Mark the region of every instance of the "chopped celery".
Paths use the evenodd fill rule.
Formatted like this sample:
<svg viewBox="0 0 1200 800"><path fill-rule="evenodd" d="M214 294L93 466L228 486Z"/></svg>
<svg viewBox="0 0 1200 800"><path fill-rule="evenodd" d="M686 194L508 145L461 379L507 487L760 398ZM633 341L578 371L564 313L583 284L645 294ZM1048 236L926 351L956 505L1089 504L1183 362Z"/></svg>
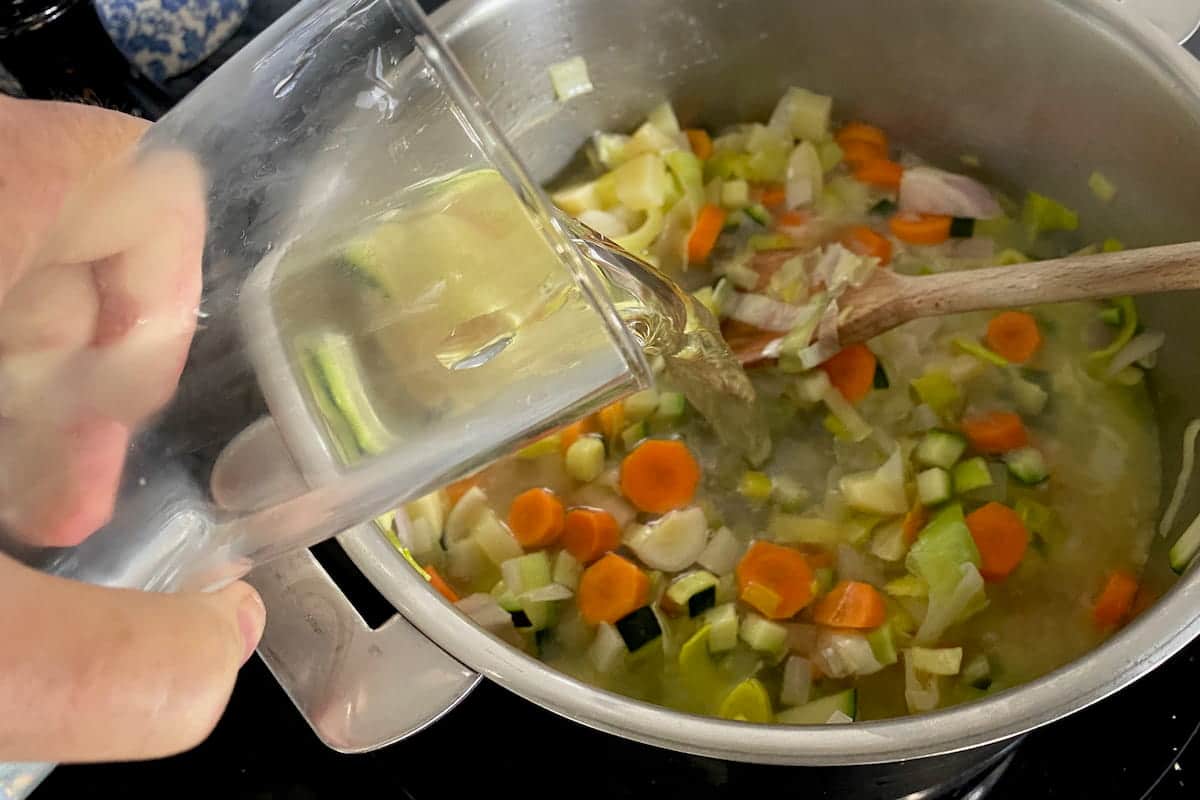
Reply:
<svg viewBox="0 0 1200 800"><path fill-rule="evenodd" d="M1041 232L1058 231L1072 231L1078 228L1078 216L1075 211L1044 195L1032 191L1027 194L1021 213L1021 218L1031 239Z"/></svg>
<svg viewBox="0 0 1200 800"><path fill-rule="evenodd" d="M913 575L905 575L890 581L882 587L886 593L894 597L919 598L928 597L929 591L928 584L920 577Z"/></svg>
<svg viewBox="0 0 1200 800"><path fill-rule="evenodd" d="M681 150L675 150L665 154L664 159L669 170L673 174L684 197L696 208L704 202L703 170L702 163L693 153Z"/></svg>
<svg viewBox="0 0 1200 800"><path fill-rule="evenodd" d="M578 481L586 483L596 479L603 472L605 463L605 446L603 440L596 436L583 436L573 442L567 450L565 458L565 469L569 476Z"/></svg>
<svg viewBox="0 0 1200 800"><path fill-rule="evenodd" d="M646 211L653 209L662 211L667 185L667 174L662 156L651 153L644 153L623 164L611 173L615 186L616 195L619 202L631 209Z"/></svg>
<svg viewBox="0 0 1200 800"><path fill-rule="evenodd" d="M739 638L753 649L762 652L774 655L782 653L785 648L788 636L788 629L781 624L769 620L753 612L748 612L742 619L739 629Z"/></svg>
<svg viewBox="0 0 1200 800"><path fill-rule="evenodd" d="M748 181L740 179L733 179L724 182L721 187L721 204L730 209L741 208L750 205L750 193Z"/></svg>
<svg viewBox="0 0 1200 800"><path fill-rule="evenodd" d="M986 347L965 337L960 336L954 338L952 341L955 346L964 353L971 355L993 365L1004 367L1009 365L1008 360Z"/></svg>
<svg viewBox="0 0 1200 800"><path fill-rule="evenodd" d="M758 127L747 143L749 157L746 163L746 178L753 181L772 182L782 182L786 177L789 157L792 149L790 140L775 134L765 127Z"/></svg>
<svg viewBox="0 0 1200 800"><path fill-rule="evenodd" d="M868 438L873 433L873 428L865 421L852 404L847 401L841 392L827 382L821 398L829 410L845 428L851 441L860 442Z"/></svg>
<svg viewBox="0 0 1200 800"><path fill-rule="evenodd" d="M889 621L867 634L867 639L871 646L872 652L876 660L881 664L885 666L897 663L898 657L893 629Z"/></svg>
<svg viewBox="0 0 1200 800"><path fill-rule="evenodd" d="M1103 174L1098 171L1093 171L1089 177L1088 182L1089 188L1097 198L1106 203L1112 200L1117 191L1115 184Z"/></svg>
<svg viewBox="0 0 1200 800"><path fill-rule="evenodd" d="M657 409L659 398L658 391L652 387L635 393L627 397L623 402L623 408L626 419L632 422L640 422L646 419Z"/></svg>
<svg viewBox="0 0 1200 800"><path fill-rule="evenodd" d="M961 505L955 503L945 506L921 532L906 556L906 566L911 573L925 580L932 594L950 594L962 579L961 565L967 562L977 567L980 563L980 555L965 521Z"/></svg>
<svg viewBox="0 0 1200 800"><path fill-rule="evenodd" d="M831 138L820 143L817 149L822 168L826 171L832 170L835 167L842 161L843 153L836 141Z"/></svg>
<svg viewBox="0 0 1200 800"><path fill-rule="evenodd" d="M534 460L553 453L557 453L560 449L561 443L561 437L557 434L553 434L541 438L523 448L517 452L516 457L525 460Z"/></svg>
<svg viewBox="0 0 1200 800"><path fill-rule="evenodd" d="M1168 561L1171 568L1176 574L1182 574L1200 551L1200 517L1198 517L1183 532L1169 550L1168 555Z"/></svg>
<svg viewBox="0 0 1200 800"><path fill-rule="evenodd" d="M933 370L911 381L911 385L921 402L927 405L940 415L947 416L954 413L961 401L961 394L957 386L945 371Z"/></svg>
<svg viewBox="0 0 1200 800"><path fill-rule="evenodd" d="M1113 237L1109 237L1104 240L1101 246L1102 252L1118 252L1126 249L1123 243L1120 239Z"/></svg>
<svg viewBox="0 0 1200 800"><path fill-rule="evenodd" d="M883 465L874 471L844 475L839 481L839 487L848 506L858 511L886 515L896 515L903 514L909 509L904 484L904 463L901 451L897 448Z"/></svg>
<svg viewBox="0 0 1200 800"><path fill-rule="evenodd" d="M1122 318L1122 325L1112 342L1106 347L1089 354L1089 358L1099 362L1110 359L1128 344L1136 333L1138 322L1138 314L1132 297L1125 296L1112 299L1113 305L1121 310Z"/></svg>
<svg viewBox="0 0 1200 800"><path fill-rule="evenodd" d="M587 64L582 56L576 56L564 61L553 64L548 68L548 73L558 101L566 101L585 94L592 92L594 88L589 76Z"/></svg>
<svg viewBox="0 0 1200 800"><path fill-rule="evenodd" d="M773 487L771 478L764 473L752 470L746 470L739 481L738 491L745 498L756 501L765 501L770 497Z"/></svg>
<svg viewBox="0 0 1200 800"><path fill-rule="evenodd" d="M756 234L749 237L748 243L750 248L755 251L760 251L786 249L794 248L796 245L793 239L785 234Z"/></svg>
<svg viewBox="0 0 1200 800"><path fill-rule="evenodd" d="M840 175L831 178L821 196L821 210L827 214L841 213L855 215L866 215L873 206L873 196L868 185L847 176Z"/></svg>
<svg viewBox="0 0 1200 800"><path fill-rule="evenodd" d="M989 486L993 483L991 473L986 462L982 457L975 457L955 465L953 473L953 482L955 491L962 494Z"/></svg>
<svg viewBox="0 0 1200 800"><path fill-rule="evenodd" d="M928 648L915 646L906 650L906 658L910 659L914 668L929 674L947 676L957 675L961 669L962 655L962 647L946 648Z"/></svg>
<svg viewBox="0 0 1200 800"><path fill-rule="evenodd" d="M757 679L749 678L738 684L722 701L718 712L719 716L726 719L758 723L769 723L774 719L770 699L764 686Z"/></svg>
<svg viewBox="0 0 1200 800"><path fill-rule="evenodd" d="M505 581L502 579L493 586L490 593L504 610L511 612L517 611L521 609L521 605L516 596L516 594L509 589Z"/></svg>
<svg viewBox="0 0 1200 800"><path fill-rule="evenodd" d="M819 517L812 517L780 512L771 513L767 528L768 535L773 541L789 544L797 543L831 545L841 542L843 538L842 530L835 522Z"/></svg>
<svg viewBox="0 0 1200 800"><path fill-rule="evenodd" d="M1049 471L1044 457L1040 451L1030 446L1006 453L1004 460L1008 468L1009 473L1018 480L1028 485L1033 485L1046 480L1049 476Z"/></svg>

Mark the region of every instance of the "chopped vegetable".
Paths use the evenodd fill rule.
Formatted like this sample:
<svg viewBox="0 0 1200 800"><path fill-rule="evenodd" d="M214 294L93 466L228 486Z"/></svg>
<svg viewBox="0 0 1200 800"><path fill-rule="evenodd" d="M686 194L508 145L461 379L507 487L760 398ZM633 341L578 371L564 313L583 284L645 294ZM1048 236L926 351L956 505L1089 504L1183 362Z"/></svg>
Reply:
<svg viewBox="0 0 1200 800"><path fill-rule="evenodd" d="M932 467L917 474L918 497L924 506L932 506L940 504L949 500L952 493L952 486L951 475L946 469L938 467Z"/></svg>
<svg viewBox="0 0 1200 800"><path fill-rule="evenodd" d="M531 489L517 496L510 507L508 518L509 526L520 545L527 548L544 547L556 541L563 531L565 512L562 502L548 489Z"/></svg>
<svg viewBox="0 0 1200 800"><path fill-rule="evenodd" d="M644 606L629 613L616 621L614 626L621 637L627 650L632 653L637 651L662 635L662 628L652 609L648 606Z"/></svg>
<svg viewBox="0 0 1200 800"><path fill-rule="evenodd" d="M773 655L781 655L785 649L789 633L786 627L778 623L771 621L753 613L747 613L742 619L739 629L739 638L755 650Z"/></svg>
<svg viewBox="0 0 1200 800"><path fill-rule="evenodd" d="M905 513L909 509L904 484L904 464L901 452L897 448L881 467L874 471L844 475L839 482L839 487L847 505L856 510L868 513L886 515L897 515Z"/></svg>
<svg viewBox="0 0 1200 800"><path fill-rule="evenodd" d="M764 473L752 470L746 470L739 481L738 490L740 494L750 500L763 501L767 500L772 494L773 486L771 478Z"/></svg>
<svg viewBox="0 0 1200 800"><path fill-rule="evenodd" d="M834 356L819 366L829 378L832 385L851 403L858 402L873 389L875 371L877 364L876 357L866 345L859 343L845 347Z"/></svg>
<svg viewBox="0 0 1200 800"><path fill-rule="evenodd" d="M1031 239L1041 232L1058 231L1072 231L1077 229L1079 223L1077 213L1050 198L1035 192L1028 192L1021 213L1021 218Z"/></svg>
<svg viewBox="0 0 1200 800"><path fill-rule="evenodd" d="M1019 416L1010 412L992 412L987 414L962 420L962 429L972 447L979 452L989 454L1000 454L1023 447L1028 443L1028 434Z"/></svg>
<svg viewBox="0 0 1200 800"><path fill-rule="evenodd" d="M609 553L585 569L581 575L577 597L580 612L585 620L592 625L602 622L614 623L645 604L649 596L650 582L648 576L631 562L614 553Z"/></svg>
<svg viewBox="0 0 1200 800"><path fill-rule="evenodd" d="M704 129L685 129L684 131L693 152L697 157L703 160L709 158L713 152L713 144L710 136Z"/></svg>
<svg viewBox="0 0 1200 800"><path fill-rule="evenodd" d="M691 502L700 478L699 466L688 448L682 442L670 440L651 440L643 442L622 461L620 480L622 492L639 510L660 514L683 506Z"/></svg>
<svg viewBox="0 0 1200 800"><path fill-rule="evenodd" d="M1010 362L1021 364L1028 362L1035 355L1042 345L1042 338L1035 318L1028 313L1015 311L1005 311L993 317L988 326L986 336L987 342L991 349Z"/></svg>
<svg viewBox="0 0 1200 800"><path fill-rule="evenodd" d="M1136 333L1138 325L1138 315L1132 297L1119 297L1110 301L1121 311L1121 328L1109 345L1090 354L1090 358L1097 361L1105 361L1111 359L1129 344Z"/></svg>
<svg viewBox="0 0 1200 800"><path fill-rule="evenodd" d="M1174 572L1182 574L1200 551L1200 517L1196 518L1185 530L1170 549L1168 554L1169 564Z"/></svg>
<svg viewBox="0 0 1200 800"><path fill-rule="evenodd" d="M1117 192L1116 186L1103 174L1098 171L1093 171L1089 177L1088 182L1089 188L1097 198L1106 203L1111 201Z"/></svg>
<svg viewBox="0 0 1200 800"><path fill-rule="evenodd" d="M810 702L806 704L779 712L775 718L776 723L795 725L821 725L839 721L837 714L846 717L848 721L856 720L858 700L856 689L851 688Z"/></svg>
<svg viewBox="0 0 1200 800"><path fill-rule="evenodd" d="M932 594L946 593L954 589L961 579L960 565L967 563L977 567L981 562L980 554L964 518L961 506L957 504L950 504L940 511L922 531L911 548L905 562L910 572L926 581Z"/></svg>
<svg viewBox="0 0 1200 800"><path fill-rule="evenodd" d="M892 255L891 242L868 226L855 226L846 230L839 238L839 242L848 249L859 255L873 257L879 260L880 265L886 265L890 263Z"/></svg>
<svg viewBox="0 0 1200 800"><path fill-rule="evenodd" d="M991 486L993 482L991 473L985 460L979 457L975 457L962 462L955 466L953 472L953 481L955 490L961 494L971 492L986 487Z"/></svg>
<svg viewBox="0 0 1200 800"><path fill-rule="evenodd" d="M718 715L726 719L759 723L770 723L773 717L770 699L766 689L758 680L751 678L740 683L725 697L720 706Z"/></svg>
<svg viewBox="0 0 1200 800"><path fill-rule="evenodd" d="M760 540L753 544L738 564L736 572L740 598L771 619L785 619L794 615L812 600L813 592L812 588L813 574L805 556L797 550Z"/></svg>
<svg viewBox="0 0 1200 800"><path fill-rule="evenodd" d="M612 672L624 659L629 654L623 639L617 630L612 624L602 623L597 628L596 636L588 650L588 660L598 672L605 673Z"/></svg>
<svg viewBox="0 0 1200 800"><path fill-rule="evenodd" d="M952 217L944 215L931 215L900 212L889 219L889 229L899 239L910 244L925 245L936 245L949 239Z"/></svg>
<svg viewBox="0 0 1200 800"><path fill-rule="evenodd" d="M841 581L826 595L820 599L814 607L813 616L817 623L838 628L861 629L871 629L882 625L886 618L886 606L882 595L871 584L855 581Z"/></svg>
<svg viewBox="0 0 1200 800"><path fill-rule="evenodd" d="M864 163L853 170L853 176L858 181L884 189L899 190L904 170L900 164L886 159L876 159Z"/></svg>
<svg viewBox="0 0 1200 800"><path fill-rule="evenodd" d="M427 575L431 586L450 603L458 603L461 598L432 565L426 564L421 567Z"/></svg>
<svg viewBox="0 0 1200 800"><path fill-rule="evenodd" d="M552 65L547 69L558 100L565 102L578 96L592 92L594 88L589 76L586 62L582 56L576 56L566 60Z"/></svg>
<svg viewBox="0 0 1200 800"><path fill-rule="evenodd" d="M609 551L616 549L620 542L620 532L616 520L611 513L599 509L583 508L574 508L565 515L562 543L567 552L582 564L591 563Z"/></svg>
<svg viewBox="0 0 1200 800"><path fill-rule="evenodd" d="M697 617L715 606L716 590L718 579L714 574L703 570L698 570L681 576L671 583L666 592L666 597L674 608L687 611L688 617Z"/></svg>
<svg viewBox="0 0 1200 800"><path fill-rule="evenodd" d="M1029 543L1029 533L1019 516L1010 507L991 501L965 517L965 521L980 555L979 572L986 581L994 582L1002 580L1015 570L1023 558Z"/></svg>
<svg viewBox="0 0 1200 800"><path fill-rule="evenodd" d="M603 441L593 436L587 436L578 439L567 448L565 459L565 467L568 474L573 478L581 482L590 482L599 476L604 470L605 454L605 447Z"/></svg>
<svg viewBox="0 0 1200 800"><path fill-rule="evenodd" d="M628 545L647 566L666 571L679 571L693 564L703 551L707 542L707 522L703 510L696 507L669 512L653 523L637 527L625 540Z"/></svg>
<svg viewBox="0 0 1200 800"><path fill-rule="evenodd" d="M720 206L709 204L703 207L698 214L696 222L687 240L687 256L690 263L697 264L705 262L708 258L724 225L726 212Z"/></svg>
<svg viewBox="0 0 1200 800"><path fill-rule="evenodd" d="M721 527L714 534L705 548L697 558L697 563L719 575L727 575L732 573L742 553L743 545L728 528Z"/></svg>
<svg viewBox="0 0 1200 800"><path fill-rule="evenodd" d="M865 143L873 146L886 156L889 149L889 143L887 135L881 128L861 121L851 121L842 126L835 135L835 139L843 149L850 143L855 142Z"/></svg>
<svg viewBox="0 0 1200 800"><path fill-rule="evenodd" d="M1104 627L1115 627L1124 621L1129 614L1138 588L1138 580L1128 572L1119 569L1111 573L1093 606L1092 615L1097 625Z"/></svg>
<svg viewBox="0 0 1200 800"><path fill-rule="evenodd" d="M1005 367L1009 365L1009 361L1002 356L983 346L972 340L959 336L961 337L955 337L952 341L955 347L967 354L975 357L985 362L996 366Z"/></svg>
<svg viewBox="0 0 1200 800"><path fill-rule="evenodd" d="M962 659L962 647L933 649L915 646L905 650L905 658L911 661L914 669L933 675L949 676L956 675L960 672Z"/></svg>
<svg viewBox="0 0 1200 800"><path fill-rule="evenodd" d="M739 630L739 623L735 603L729 602L706 611L703 615L703 621L709 630L708 643L708 649L714 653L732 650L737 646Z"/></svg>
<svg viewBox="0 0 1200 800"><path fill-rule="evenodd" d="M918 463L928 467L939 467L943 469L950 469L961 457L967 446L966 439L957 434L942 430L935 429L928 432L914 450L913 456Z"/></svg>
<svg viewBox="0 0 1200 800"><path fill-rule="evenodd" d="M777 105L771 117L770 123L771 127L779 127L789 132L792 137L810 141L819 141L825 137L829 129L832 101L831 97L818 94L802 88L793 87L788 89Z"/></svg>
<svg viewBox="0 0 1200 800"><path fill-rule="evenodd" d="M911 385L922 403L933 409L937 413L942 416L947 416L953 413L961 401L961 395L957 386L946 372L939 370L926 371L921 377L912 380Z"/></svg>
<svg viewBox="0 0 1200 800"><path fill-rule="evenodd" d="M1038 484L1048 478L1049 472L1044 458L1041 452L1035 448L1025 447L1005 454L1004 459L1010 474L1023 483L1030 485Z"/></svg>
<svg viewBox="0 0 1200 800"><path fill-rule="evenodd" d="M809 701L813 679L811 662L805 658L797 656L791 656L787 660L785 665L780 696L781 703L791 706L803 705Z"/></svg>

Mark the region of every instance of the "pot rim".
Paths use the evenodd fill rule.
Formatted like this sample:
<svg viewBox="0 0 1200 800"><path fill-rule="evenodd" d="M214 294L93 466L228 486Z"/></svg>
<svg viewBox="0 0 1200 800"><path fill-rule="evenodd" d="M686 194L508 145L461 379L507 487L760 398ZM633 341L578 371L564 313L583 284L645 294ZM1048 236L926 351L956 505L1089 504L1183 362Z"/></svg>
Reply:
<svg viewBox="0 0 1200 800"><path fill-rule="evenodd" d="M348 554L374 585L419 630L458 659L509 690L552 711L587 726L648 744L700 755L759 763L836 766L890 762L961 751L1012 738L1091 705L1138 679L1200 635L1200 569L1191 569L1149 610L1094 651L1042 677L989 698L929 714L848 725L797 727L749 724L687 714L619 695L570 678L494 638L460 613L447 613L447 603L368 525L358 535L341 537ZM1097 0L1058 0L1084 24L1096 27L1133 49L1195 103L1200 118L1200 64L1162 32L1121 5ZM450 41L475 22L503 8L510 0L452 0L432 15L437 28Z"/></svg>

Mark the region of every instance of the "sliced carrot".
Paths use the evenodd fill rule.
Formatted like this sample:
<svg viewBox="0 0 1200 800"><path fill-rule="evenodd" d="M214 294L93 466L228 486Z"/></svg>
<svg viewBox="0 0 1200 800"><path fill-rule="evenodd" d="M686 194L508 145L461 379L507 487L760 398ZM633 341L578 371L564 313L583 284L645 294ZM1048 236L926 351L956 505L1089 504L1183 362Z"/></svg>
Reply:
<svg viewBox="0 0 1200 800"><path fill-rule="evenodd" d="M986 580L992 582L1003 580L1017 568L1023 558L1029 543L1029 533L1019 516L1013 509L996 502L989 502L966 516L965 520L981 557L980 574Z"/></svg>
<svg viewBox="0 0 1200 800"><path fill-rule="evenodd" d="M577 595L577 604L583 618L590 624L613 623L647 603L649 596L650 582L648 576L633 563L614 553L609 553L585 569L581 574Z"/></svg>
<svg viewBox="0 0 1200 800"><path fill-rule="evenodd" d="M609 441L615 440L624 428L625 415L623 401L618 401L598 411L597 417L600 430Z"/></svg>
<svg viewBox="0 0 1200 800"><path fill-rule="evenodd" d="M1129 614L1138 589L1138 581L1134 576L1124 570L1117 570L1110 574L1103 589L1093 605L1092 615L1095 622L1102 627L1112 627L1121 623Z"/></svg>
<svg viewBox="0 0 1200 800"><path fill-rule="evenodd" d="M784 206L786 202L786 191L784 185L773 183L755 185L752 190L752 199L769 209L775 209Z"/></svg>
<svg viewBox="0 0 1200 800"><path fill-rule="evenodd" d="M559 431L561 450L565 453L576 440L594 431L591 419L585 419L574 422Z"/></svg>
<svg viewBox="0 0 1200 800"><path fill-rule="evenodd" d="M694 263L702 263L708 258L723 228L726 216L726 211L717 205L709 204L701 208L687 242L687 251L689 262Z"/></svg>
<svg viewBox="0 0 1200 800"><path fill-rule="evenodd" d="M700 477L700 467L685 443L674 440L648 440L637 446L622 462L620 473L620 484L623 494L641 511L660 514L685 506L693 499Z"/></svg>
<svg viewBox="0 0 1200 800"><path fill-rule="evenodd" d="M927 245L934 245L945 241L949 238L952 218L944 215L926 215L906 213L893 215L889 220L889 228L894 235L901 240L912 244Z"/></svg>
<svg viewBox="0 0 1200 800"><path fill-rule="evenodd" d="M886 153L889 147L888 135L879 127L862 122L850 122L841 127L835 135L835 140L844 151L846 144L853 142L860 142L873 145Z"/></svg>
<svg viewBox="0 0 1200 800"><path fill-rule="evenodd" d="M432 565L426 564L421 567L428 575L431 586L443 596L447 600L452 603L456 603L461 599L456 591L452 588Z"/></svg>
<svg viewBox="0 0 1200 800"><path fill-rule="evenodd" d="M892 245L888 239L867 226L855 226L845 230L839 238L839 242L849 250L859 255L878 258L881 266L890 263L892 254Z"/></svg>
<svg viewBox="0 0 1200 800"><path fill-rule="evenodd" d="M565 512L562 502L549 489L535 488L521 493L513 501L508 514L508 524L517 542L526 548L544 547L558 539L564 528Z"/></svg>
<svg viewBox="0 0 1200 800"><path fill-rule="evenodd" d="M806 555L795 549L760 540L755 542L737 565L736 572L740 598L757 609L767 618L782 619L792 617L813 599L813 574Z"/></svg>
<svg viewBox="0 0 1200 800"><path fill-rule="evenodd" d="M611 513L599 509L577 508L567 512L561 539L564 547L570 555L582 564L589 564L608 552L616 549L620 542L620 531L616 520Z"/></svg>
<svg viewBox="0 0 1200 800"><path fill-rule="evenodd" d="M870 184L884 189L898 190L903 173L903 167L898 163L885 159L876 159L861 164L853 170L853 177L861 182Z"/></svg>
<svg viewBox="0 0 1200 800"><path fill-rule="evenodd" d="M881 160L887 160L887 154L886 150L871 142L850 140L839 144L842 154L843 161L852 168L857 168L872 161Z"/></svg>
<svg viewBox="0 0 1200 800"><path fill-rule="evenodd" d="M828 376L831 383L851 403L858 402L872 390L877 363L876 357L866 345L857 342L844 348L824 363L819 366Z"/></svg>
<svg viewBox="0 0 1200 800"><path fill-rule="evenodd" d="M1028 442L1028 434L1019 416L1011 412L992 412L984 415L964 419L961 424L962 431L976 451L987 454L997 454L1007 452L1025 446Z"/></svg>
<svg viewBox="0 0 1200 800"><path fill-rule="evenodd" d="M449 484L444 488L451 508L455 505L464 494L479 483L480 475L474 475Z"/></svg>
<svg viewBox="0 0 1200 800"><path fill-rule="evenodd" d="M880 592L868 583L855 581L839 581L830 592L819 600L813 611L814 620L819 624L839 628L866 629L875 628L883 624L887 615L886 603Z"/></svg>
<svg viewBox="0 0 1200 800"><path fill-rule="evenodd" d="M776 216L775 223L777 227L799 227L808 223L811 219L811 214L803 210L789 210L782 212Z"/></svg>
<svg viewBox="0 0 1200 800"><path fill-rule="evenodd" d="M713 149L713 144L710 136L704 129L685 129L685 133L694 154L702 160L707 159L712 155Z"/></svg>
<svg viewBox="0 0 1200 800"><path fill-rule="evenodd" d="M912 544L917 538L920 532L928 522L928 513L924 506L918 505L908 511L903 518L902 529L904 540L906 544Z"/></svg>
<svg viewBox="0 0 1200 800"><path fill-rule="evenodd" d="M1042 338L1035 318L1028 313L1016 311L1005 311L992 318L987 329L986 340L991 349L1009 361L1020 364L1028 362L1042 346Z"/></svg>

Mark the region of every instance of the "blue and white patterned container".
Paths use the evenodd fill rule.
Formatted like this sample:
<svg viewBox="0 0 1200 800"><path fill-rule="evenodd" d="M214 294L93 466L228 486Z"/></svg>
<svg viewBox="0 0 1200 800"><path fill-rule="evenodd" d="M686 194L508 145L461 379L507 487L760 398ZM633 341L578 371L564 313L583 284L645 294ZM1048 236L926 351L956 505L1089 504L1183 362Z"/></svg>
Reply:
<svg viewBox="0 0 1200 800"><path fill-rule="evenodd" d="M189 70L204 60L234 33L245 17L250 0L94 0L99 17L116 45L137 68L153 79L161 80L173 77Z"/></svg>

